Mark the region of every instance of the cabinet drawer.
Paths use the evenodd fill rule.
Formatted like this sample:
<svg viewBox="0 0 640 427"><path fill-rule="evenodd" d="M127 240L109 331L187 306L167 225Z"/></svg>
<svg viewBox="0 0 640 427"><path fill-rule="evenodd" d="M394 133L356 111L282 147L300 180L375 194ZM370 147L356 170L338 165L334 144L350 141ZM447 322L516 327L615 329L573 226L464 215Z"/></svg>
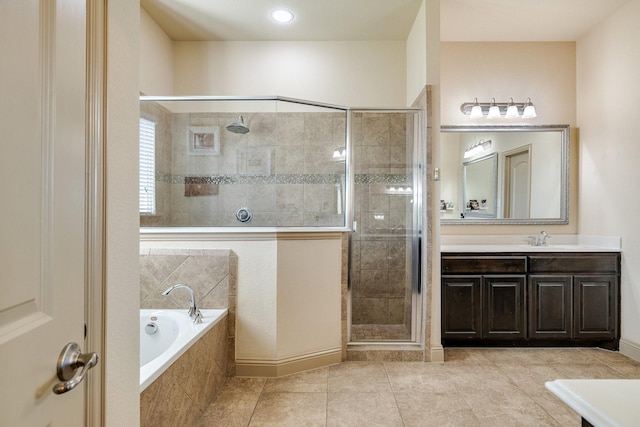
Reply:
<svg viewBox="0 0 640 427"><path fill-rule="evenodd" d="M574 254L564 253L556 253L550 254L529 255L529 270L530 274L543 273L582 274L596 273L603 274L619 274L620 270L620 256L616 253L578 253Z"/></svg>
<svg viewBox="0 0 640 427"><path fill-rule="evenodd" d="M441 259L441 274L522 274L526 273L527 260L525 256L484 256L462 257L455 257L443 256Z"/></svg>

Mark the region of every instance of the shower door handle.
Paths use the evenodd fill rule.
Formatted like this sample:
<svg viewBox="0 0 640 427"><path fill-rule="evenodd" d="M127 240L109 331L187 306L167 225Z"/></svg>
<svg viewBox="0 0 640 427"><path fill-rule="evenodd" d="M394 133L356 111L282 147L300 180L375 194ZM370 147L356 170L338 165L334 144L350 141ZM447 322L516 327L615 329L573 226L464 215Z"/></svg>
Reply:
<svg viewBox="0 0 640 427"><path fill-rule="evenodd" d="M59 356L57 364L57 377L62 382L55 384L52 391L56 394L63 394L75 388L85 377L89 369L93 368L98 363L98 355L95 353L82 353L78 344L74 342L69 342L63 349ZM77 376L76 370L81 367L83 368Z"/></svg>

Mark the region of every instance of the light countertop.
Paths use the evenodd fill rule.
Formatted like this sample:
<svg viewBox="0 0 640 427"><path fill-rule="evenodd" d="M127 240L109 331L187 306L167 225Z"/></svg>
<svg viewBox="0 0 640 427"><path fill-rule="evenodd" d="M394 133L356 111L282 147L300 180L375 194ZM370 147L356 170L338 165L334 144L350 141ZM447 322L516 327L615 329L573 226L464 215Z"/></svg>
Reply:
<svg viewBox="0 0 640 427"><path fill-rule="evenodd" d="M502 252L618 252L621 250L598 246L565 244L565 245L555 244L551 244L547 246L517 245L505 244L488 244L486 245L476 244L470 245L441 245L441 252L485 252L489 253Z"/></svg>
<svg viewBox="0 0 640 427"><path fill-rule="evenodd" d="M488 253L495 252L621 252L621 241L620 237L598 236L568 235L549 236L547 246L535 246L530 244L531 236L521 235L443 235L441 239L441 252L484 252Z"/></svg>
<svg viewBox="0 0 640 427"><path fill-rule="evenodd" d="M597 427L623 427L640 426L640 406L637 401L640 394L640 380L630 379L559 379L545 383L546 388L568 405L590 423Z"/></svg>

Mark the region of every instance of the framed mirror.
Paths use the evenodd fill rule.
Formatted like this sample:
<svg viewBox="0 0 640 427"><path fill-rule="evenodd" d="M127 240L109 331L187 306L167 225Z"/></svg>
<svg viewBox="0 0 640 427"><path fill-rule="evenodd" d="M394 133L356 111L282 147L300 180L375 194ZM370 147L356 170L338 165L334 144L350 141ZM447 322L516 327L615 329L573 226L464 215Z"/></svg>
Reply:
<svg viewBox="0 0 640 427"><path fill-rule="evenodd" d="M569 170L569 125L531 126L441 126L441 190L440 213L442 224L568 224Z"/></svg>

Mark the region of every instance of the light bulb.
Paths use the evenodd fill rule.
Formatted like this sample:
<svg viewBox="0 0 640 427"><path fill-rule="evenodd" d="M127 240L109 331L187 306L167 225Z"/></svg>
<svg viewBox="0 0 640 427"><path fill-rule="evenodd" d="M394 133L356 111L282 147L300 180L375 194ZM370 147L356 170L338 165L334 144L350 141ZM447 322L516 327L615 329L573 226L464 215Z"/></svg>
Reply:
<svg viewBox="0 0 640 427"><path fill-rule="evenodd" d="M276 9L271 12L271 15L272 19L279 23L286 24L286 23L290 23L294 18L294 14L290 11L286 9Z"/></svg>
<svg viewBox="0 0 640 427"><path fill-rule="evenodd" d="M513 118L519 117L517 106L513 103L513 99L511 97L510 100L508 104L505 117L510 119Z"/></svg>
<svg viewBox="0 0 640 427"><path fill-rule="evenodd" d="M530 98L528 98L528 100L525 106L522 117L525 118L533 118L537 117L536 111L534 106L531 102Z"/></svg>
<svg viewBox="0 0 640 427"><path fill-rule="evenodd" d="M470 118L481 118L483 117L482 110L481 106L477 103L477 98L474 98L474 104L471 110L470 114Z"/></svg>
<svg viewBox="0 0 640 427"><path fill-rule="evenodd" d="M499 108L495 103L495 98L493 98L491 103L487 117L487 118L492 119L501 117L500 116L500 112Z"/></svg>

